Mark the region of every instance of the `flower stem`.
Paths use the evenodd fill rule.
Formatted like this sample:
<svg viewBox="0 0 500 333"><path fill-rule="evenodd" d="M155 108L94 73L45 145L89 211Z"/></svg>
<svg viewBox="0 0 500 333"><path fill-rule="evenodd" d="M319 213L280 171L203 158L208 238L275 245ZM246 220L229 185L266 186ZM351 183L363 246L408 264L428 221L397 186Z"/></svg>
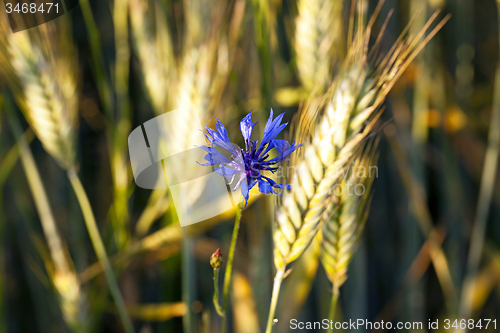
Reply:
<svg viewBox="0 0 500 333"><path fill-rule="evenodd" d="M223 309L219 303L219 288L218 284L219 276L219 268L214 268L214 278L213 276L214 282L214 288L213 301L215 308L217 312L220 317L224 317L225 315Z"/></svg>
<svg viewBox="0 0 500 333"><path fill-rule="evenodd" d="M271 333L273 328L275 312L277 304L279 293L284 275L285 272L283 267L283 269L278 270L274 279L274 282L271 303L268 318L266 330L266 333Z"/></svg>
<svg viewBox="0 0 500 333"><path fill-rule="evenodd" d="M134 329L126 309L125 303L120 292L114 273L112 269L102 240L99 232L91 206L86 193L74 167L73 167L68 170L67 174L76 195L81 208L88 232L97 257L103 268L110 290L112 296L114 300L121 320L127 333L133 333Z"/></svg>
<svg viewBox="0 0 500 333"><path fill-rule="evenodd" d="M329 322L330 324L327 332L329 333L333 333L334 331L334 323L336 311L339 295L339 289L336 283L334 283L333 286L332 296L330 309L329 314Z"/></svg>
<svg viewBox="0 0 500 333"><path fill-rule="evenodd" d="M238 206L238 209L235 220L232 236L229 253L225 274L224 280L223 299L223 313L225 314L222 321L221 333L225 333L225 328L227 321L227 310L229 298L229 290L231 282L231 277L233 261L236 243L240 226L241 217L245 199L242 197Z"/></svg>

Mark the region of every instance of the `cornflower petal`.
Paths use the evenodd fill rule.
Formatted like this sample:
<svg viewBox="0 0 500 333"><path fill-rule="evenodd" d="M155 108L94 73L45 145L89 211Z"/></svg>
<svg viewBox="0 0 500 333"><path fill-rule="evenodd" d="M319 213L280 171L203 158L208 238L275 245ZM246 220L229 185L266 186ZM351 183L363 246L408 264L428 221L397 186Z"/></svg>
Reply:
<svg viewBox="0 0 500 333"><path fill-rule="evenodd" d="M271 141L275 139L280 132L287 126L288 123L280 124L283 118L284 113L278 115L273 121L273 111L271 108L271 112L265 127L262 141L259 148L258 153L260 154L266 144L270 144Z"/></svg>
<svg viewBox="0 0 500 333"><path fill-rule="evenodd" d="M270 183L261 178L261 179L258 180L259 188L259 190L260 192L265 194L274 193L274 192Z"/></svg>
<svg viewBox="0 0 500 333"><path fill-rule="evenodd" d="M248 203L249 197L249 187L246 181L242 181L241 184L241 192L243 196L245 199L245 210L246 208Z"/></svg>
<svg viewBox="0 0 500 333"><path fill-rule="evenodd" d="M250 111L250 113L241 120L240 125L240 129L245 141L246 147L248 147L248 143L250 142L250 138L252 134L253 128L256 125L252 121L251 117L252 115L252 111Z"/></svg>
<svg viewBox="0 0 500 333"><path fill-rule="evenodd" d="M302 144L295 146L294 144L296 143L293 143L291 147L290 147L285 151L280 153L280 155L272 159L265 162L271 164L280 162L284 160L288 160L289 159L289 155L293 152L298 148L304 145Z"/></svg>

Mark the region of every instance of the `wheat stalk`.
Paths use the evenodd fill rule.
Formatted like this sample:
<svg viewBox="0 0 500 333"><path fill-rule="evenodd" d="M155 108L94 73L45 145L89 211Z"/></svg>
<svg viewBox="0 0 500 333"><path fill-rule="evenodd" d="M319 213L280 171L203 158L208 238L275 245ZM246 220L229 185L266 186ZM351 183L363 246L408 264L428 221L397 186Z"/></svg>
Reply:
<svg viewBox="0 0 500 333"><path fill-rule="evenodd" d="M2 63L0 73L7 82L27 120L47 151L51 152L61 165L70 165L73 160L73 141L74 132L71 125L77 119L71 112L76 108L76 85L71 73L71 63L46 49L33 48L29 34L25 31L14 34L10 33L6 17L0 16L0 58ZM59 302L65 322L75 331L85 331L85 308L79 280L65 242L60 235L40 176L26 139L21 135L22 130L14 114L8 116L18 143L22 163L33 196L49 251L53 267L47 269L59 298ZM37 39L47 41L47 34L39 34ZM58 68L53 71L54 61L61 61ZM52 27L44 27L44 33ZM62 89L59 84L64 84ZM55 81L55 76L59 81Z"/></svg>
<svg viewBox="0 0 500 333"><path fill-rule="evenodd" d="M59 164L66 171L81 207L88 231L97 256L104 269L110 290L117 306L118 311L127 332L134 332L133 327L127 314L125 305L109 262L88 198L81 182L77 175L75 156L75 140L77 128L78 103L77 84L77 68L74 47L71 41L69 26L63 26L65 20L58 20L60 25L56 27L54 23L48 23L36 28L14 34L8 34L8 38L2 38L0 50L1 57L9 60L8 64L2 69L17 102L26 119L46 150ZM59 278L54 281L61 286L61 295L71 295L68 291L68 283L75 282L78 278Z"/></svg>
<svg viewBox="0 0 500 333"><path fill-rule="evenodd" d="M62 238L59 233L53 213L51 208L36 164L30 150L28 142L22 132L22 130L17 118L13 113L13 109L12 105L7 105L6 109L8 114L8 119L17 142L17 147L20 152L20 159L24 169L40 220L46 241L50 256L50 262L46 264L46 268L59 299L59 303L65 322L76 332L80 332L85 331L85 316L86 318L85 308L79 281L72 262L67 250L67 245Z"/></svg>
<svg viewBox="0 0 500 333"><path fill-rule="evenodd" d="M298 14L295 20L294 49L298 73L303 85L307 91L312 91L316 86L322 91L331 81L336 64L342 59L343 45L343 38L342 1L316 0L299 0L297 4L298 10Z"/></svg>
<svg viewBox="0 0 500 333"><path fill-rule="evenodd" d="M268 332L270 332L281 281L285 276L285 267L301 255L321 227L324 216L332 197L332 191L340 179L345 168L352 160L363 146L363 142L372 132L380 113L380 107L387 94L409 64L448 19L443 20L424 38L425 33L438 14L432 16L417 36L403 37L404 32L384 58L378 61L374 57L374 53L368 50L371 28L382 3L381 1L366 29L359 27L350 45L346 59L337 78L325 95L319 98L313 98L307 102L294 126L296 141L305 143L305 150L290 163L296 169L291 178L292 191L283 193L282 204L278 207L274 228L274 258L277 271L270 314L268 321ZM380 38L380 34L374 46L376 50Z"/></svg>

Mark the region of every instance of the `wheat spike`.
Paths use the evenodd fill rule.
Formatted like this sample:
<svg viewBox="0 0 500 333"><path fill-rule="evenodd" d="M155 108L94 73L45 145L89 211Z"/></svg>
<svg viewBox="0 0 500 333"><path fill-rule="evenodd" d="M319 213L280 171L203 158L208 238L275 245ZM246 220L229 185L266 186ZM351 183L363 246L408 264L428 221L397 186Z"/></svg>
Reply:
<svg viewBox="0 0 500 333"><path fill-rule="evenodd" d="M376 176L372 170L376 163L375 151L378 144L369 143L361 156L357 157L347 170L346 174L335 189L332 199L325 213L326 217L321 232L322 243L321 260L329 279L337 289L347 280L347 269L366 221L371 200L370 192L373 181Z"/></svg>
<svg viewBox="0 0 500 333"><path fill-rule="evenodd" d="M244 15L245 1L239 0L230 6L230 2L219 2L209 10L201 2L185 0L184 4L186 12L187 30L185 41L186 46L180 63L178 80L179 84L172 95L175 107L180 107L193 104L197 106L202 118L212 114L219 103L226 85L237 47Z"/></svg>
<svg viewBox="0 0 500 333"><path fill-rule="evenodd" d="M175 62L172 44L165 12L160 1L149 0L130 0L129 4L130 8L130 22L132 31L134 47L139 59L144 78L144 83L151 99L155 111L158 115L165 111L168 92L172 83L175 79Z"/></svg>
<svg viewBox="0 0 500 333"><path fill-rule="evenodd" d="M166 11L163 3L158 0L130 0L130 11L133 40L145 80L145 87L151 97L155 112L159 115L172 110L195 105L202 124L208 124L208 120L220 103L227 81L236 50L244 14L245 0L238 0L230 6L225 1L213 6L201 6L197 1L183 1L186 21L186 30L180 43L183 48L179 55L173 53L173 43L166 18ZM191 147L195 144L200 144L197 140L200 130L191 119L192 114L186 112L184 117L180 116L172 126L176 129L169 132L176 137L171 142L184 147ZM141 226L150 225L157 214L150 214L146 219L141 216ZM166 189L156 189L153 196L163 198L167 195ZM138 234L144 234L147 230L141 227ZM231 8L231 15L226 14ZM226 22L226 17L231 18Z"/></svg>
<svg viewBox="0 0 500 333"><path fill-rule="evenodd" d="M296 169L291 178L292 191L283 193L282 204L278 207L274 231L274 248L276 269L283 271L287 265L300 256L321 227L322 218L332 197L333 186L339 181L344 169L358 152L363 142L371 132L380 114L380 107L390 89L416 55L442 26L446 22L446 18L424 38L424 34L436 17L437 13L430 18L419 34L405 38L401 37L383 59L377 62L373 58L373 54L368 52L368 43L374 18L368 23L366 30L359 27L350 46L346 60L337 78L325 95L319 98L312 98L303 109L295 125L295 141L304 143L305 147L290 164Z"/></svg>
<svg viewBox="0 0 500 333"><path fill-rule="evenodd" d="M306 90L311 91L316 87L322 90L331 82L333 72L337 63L341 60L343 49L343 40L342 1L320 0L299 0L297 5L298 9L298 14L295 20L295 26L294 47L296 58L296 62L299 76Z"/></svg>
<svg viewBox="0 0 500 333"><path fill-rule="evenodd" d="M31 127L45 148L65 170L74 163L75 155L74 145L78 106L76 76L75 70L77 66L69 36L56 35L69 33L63 26L57 28L52 24L44 24L38 28L7 35L1 48L2 57L10 60L3 70L17 103Z"/></svg>

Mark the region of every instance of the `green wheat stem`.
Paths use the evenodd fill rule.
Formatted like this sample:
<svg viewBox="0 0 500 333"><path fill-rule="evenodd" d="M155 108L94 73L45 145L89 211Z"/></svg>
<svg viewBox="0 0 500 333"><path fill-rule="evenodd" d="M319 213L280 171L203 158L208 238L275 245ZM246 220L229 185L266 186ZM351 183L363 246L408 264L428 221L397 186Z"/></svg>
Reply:
<svg viewBox="0 0 500 333"><path fill-rule="evenodd" d="M225 315L224 311L220 304L219 303L219 288L218 284L219 278L219 273L220 269L218 268L214 268L214 278L213 276L214 284L214 288L213 301L215 308L217 312L220 317L224 317Z"/></svg>
<svg viewBox="0 0 500 333"><path fill-rule="evenodd" d="M337 306L338 302L339 294L339 288L334 282L333 287L332 296L329 314L328 318L330 324L327 332L329 333L333 333L335 331L334 328L334 323Z"/></svg>
<svg viewBox="0 0 500 333"><path fill-rule="evenodd" d="M113 101L111 97L111 89L106 72L103 55L101 49L101 40L99 30L96 23L88 0L83 0L79 2L82 12L86 28L88 32L88 37L92 60L90 63L96 82L98 89L99 96L101 99L103 106L104 112L108 120L111 121L113 117L112 113L113 107Z"/></svg>
<svg viewBox="0 0 500 333"><path fill-rule="evenodd" d="M127 313L125 303L121 294L119 288L116 278L112 269L102 240L95 219L88 197L78 176L74 167L71 167L67 173L72 186L74 190L81 208L88 232L98 259L102 266L113 298L117 307L118 313L121 319L127 333L131 333L135 332L131 321Z"/></svg>
<svg viewBox="0 0 500 333"><path fill-rule="evenodd" d="M240 226L241 218L244 202L244 198L242 197L239 203L234 225L230 247L224 280L223 297L223 312L225 315L222 322L221 332L224 333L227 321L227 310L229 298L229 290L231 283L232 268L233 264L234 254Z"/></svg>
<svg viewBox="0 0 500 333"><path fill-rule="evenodd" d="M268 318L266 329L266 333L271 333L273 328L274 320L275 313L278 299L281 286L285 273L284 268L280 269L279 268L274 279L273 289L271 303Z"/></svg>

